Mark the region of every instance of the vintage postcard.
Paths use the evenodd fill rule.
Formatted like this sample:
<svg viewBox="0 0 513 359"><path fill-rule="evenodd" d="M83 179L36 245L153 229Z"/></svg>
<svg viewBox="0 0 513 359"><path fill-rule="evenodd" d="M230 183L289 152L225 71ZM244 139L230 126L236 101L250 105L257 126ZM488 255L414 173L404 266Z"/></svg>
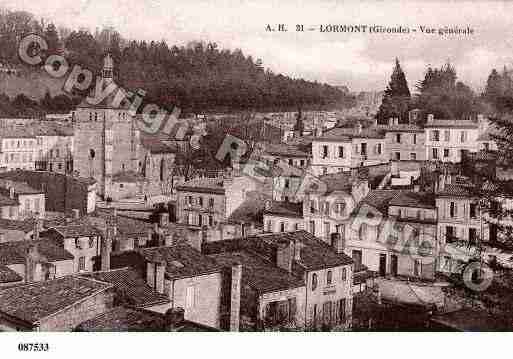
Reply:
<svg viewBox="0 0 513 359"><path fill-rule="evenodd" d="M388 332L511 331L513 327L513 62L511 27L513 3L486 1L207 1L63 0L45 1L1 0L0 5L0 332L209 332L296 332L338 332L337 338L349 337L351 332ZM24 339L21 333L13 348L17 352L52 352L52 340Z"/></svg>

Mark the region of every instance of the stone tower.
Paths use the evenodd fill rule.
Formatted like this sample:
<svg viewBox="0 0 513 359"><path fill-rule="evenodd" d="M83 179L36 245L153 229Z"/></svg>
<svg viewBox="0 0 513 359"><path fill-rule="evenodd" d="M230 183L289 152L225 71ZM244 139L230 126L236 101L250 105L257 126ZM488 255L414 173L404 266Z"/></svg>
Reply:
<svg viewBox="0 0 513 359"><path fill-rule="evenodd" d="M90 101L86 98L76 107L74 128L75 140L73 152L74 166L80 176L94 178L98 184L98 193L106 198L110 197L114 177L121 172L138 171L139 132L134 117L129 113L130 105L127 100L119 101L122 90L117 89L98 103ZM100 75L103 89L113 82L114 64L111 55L107 54L104 60L104 65ZM96 98L93 90L89 98Z"/></svg>

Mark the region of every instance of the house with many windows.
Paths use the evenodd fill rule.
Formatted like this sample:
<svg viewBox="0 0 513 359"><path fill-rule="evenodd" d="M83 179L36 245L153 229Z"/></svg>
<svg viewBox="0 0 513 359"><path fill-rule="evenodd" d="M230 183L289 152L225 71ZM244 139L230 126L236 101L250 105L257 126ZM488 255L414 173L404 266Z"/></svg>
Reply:
<svg viewBox="0 0 513 359"><path fill-rule="evenodd" d="M385 130L386 149L389 154L389 159L396 161L410 160L411 161L422 161L426 159L425 135L423 127L413 124L399 124L397 119L390 118L388 126L385 127Z"/></svg>
<svg viewBox="0 0 513 359"><path fill-rule="evenodd" d="M325 132L320 136L312 138L312 170L313 174L318 175L347 171L353 168L378 164L385 163L389 160L385 145L385 135L383 130L374 126L365 128L359 123L355 128L348 128L336 127Z"/></svg>
<svg viewBox="0 0 513 359"><path fill-rule="evenodd" d="M263 234L254 236L209 243L203 246L204 253L226 264L241 263L242 275L241 308L241 324L248 324L251 328L276 329L288 328L317 330L344 329L351 327L352 307L353 260L343 252L344 242L340 235L335 235L329 244L303 230L290 232Z"/></svg>
<svg viewBox="0 0 513 359"><path fill-rule="evenodd" d="M445 162L460 162L466 152L478 152L478 141L480 130L479 123L471 120L449 120L435 119L433 114L427 116L427 121L424 126L425 132L426 159Z"/></svg>

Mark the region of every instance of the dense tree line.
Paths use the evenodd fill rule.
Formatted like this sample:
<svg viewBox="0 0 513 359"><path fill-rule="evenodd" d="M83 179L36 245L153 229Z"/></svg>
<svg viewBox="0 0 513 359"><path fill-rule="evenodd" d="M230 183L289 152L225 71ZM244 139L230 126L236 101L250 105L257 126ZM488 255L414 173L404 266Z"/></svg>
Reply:
<svg viewBox="0 0 513 359"><path fill-rule="evenodd" d="M383 95L383 100L377 115L378 122L385 123L391 117L399 118L401 122L407 122L407 112L414 108L420 109L424 116L420 119L423 124L428 114L434 114L436 119L466 119L475 118L475 115L484 110L482 99L467 85L457 79L456 69L449 63L438 68L428 67L422 80L417 83L416 88L417 92L411 97L405 74L401 68L398 59L396 63L390 82Z"/></svg>
<svg viewBox="0 0 513 359"><path fill-rule="evenodd" d="M76 98L72 99L65 94L52 96L47 92L43 98L39 100L35 100L29 97L24 94L20 94L12 98L4 94L0 94L0 116L10 118L20 117L33 118L43 117L46 113L67 113L75 107L80 99Z"/></svg>
<svg viewBox="0 0 513 359"><path fill-rule="evenodd" d="M107 51L111 52L116 65L115 75L119 84L128 89L141 88L148 92L144 101L167 105L178 106L186 111L231 110L284 110L295 109L299 106L306 108L334 108L354 105L354 99L342 90L325 84L296 79L265 69L262 60L247 56L240 50L220 49L216 43L192 42L185 46L170 46L164 41L139 41L123 39L113 28L98 30L93 34L86 30L57 29L54 24L36 20L30 13L15 11L0 11L0 61L15 64L20 64L17 54L17 42L25 35L32 32L44 35L49 45L47 55L58 53L63 54L71 64L78 64L99 74L102 64L102 59Z"/></svg>

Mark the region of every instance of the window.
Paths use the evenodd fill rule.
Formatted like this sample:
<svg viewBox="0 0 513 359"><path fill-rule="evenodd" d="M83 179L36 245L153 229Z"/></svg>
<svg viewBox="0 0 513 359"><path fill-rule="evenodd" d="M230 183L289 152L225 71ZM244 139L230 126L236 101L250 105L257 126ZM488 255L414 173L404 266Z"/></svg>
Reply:
<svg viewBox="0 0 513 359"><path fill-rule="evenodd" d="M119 187L122 188L124 187L124 184L122 183L120 183Z"/></svg>
<svg viewBox="0 0 513 359"><path fill-rule="evenodd" d="M315 200L311 200L310 203L310 211L312 214L316 212L316 204Z"/></svg>
<svg viewBox="0 0 513 359"><path fill-rule="evenodd" d="M188 204L191 205L193 204L193 197L192 196L188 196Z"/></svg>
<svg viewBox="0 0 513 359"><path fill-rule="evenodd" d="M410 160L416 160L417 158L416 153L412 152L411 154L410 152Z"/></svg>
<svg viewBox="0 0 513 359"><path fill-rule="evenodd" d="M332 271L327 271L326 282L327 285L331 285L332 283Z"/></svg>
<svg viewBox="0 0 513 359"><path fill-rule="evenodd" d="M213 225L213 216L211 215L209 215L208 220L208 224L211 228Z"/></svg>
<svg viewBox="0 0 513 359"><path fill-rule="evenodd" d="M300 228L299 227L299 223L295 223L295 230L299 230Z"/></svg>
<svg viewBox="0 0 513 359"><path fill-rule="evenodd" d="M199 197L198 199L198 203L201 208L203 205L203 197Z"/></svg>
<svg viewBox="0 0 513 359"><path fill-rule="evenodd" d="M289 188L290 186L290 181L289 179L285 179L284 186L284 188Z"/></svg>
<svg viewBox="0 0 513 359"><path fill-rule="evenodd" d="M302 168L305 164L305 160L300 160L300 165Z"/></svg>
<svg viewBox="0 0 513 359"><path fill-rule="evenodd" d="M438 159L438 148L433 148L432 151L432 158L434 159Z"/></svg>
<svg viewBox="0 0 513 359"><path fill-rule="evenodd" d="M339 158L343 158L344 156L344 148L343 146L339 146L338 149L338 156Z"/></svg>
<svg viewBox="0 0 513 359"><path fill-rule="evenodd" d="M415 134L413 134L413 144L416 144L417 142L417 135Z"/></svg>
<svg viewBox="0 0 513 359"><path fill-rule="evenodd" d="M316 281L318 281L317 274L314 273L312 276L312 281L311 285L312 287L312 291L315 291L317 287L318 282Z"/></svg>
<svg viewBox="0 0 513 359"><path fill-rule="evenodd" d="M329 154L328 150L328 146L327 145L323 145L322 148L322 152L321 154L322 158L327 158Z"/></svg>
<svg viewBox="0 0 513 359"><path fill-rule="evenodd" d="M446 142L449 142L450 140L450 132L449 130L445 130L444 133L444 138Z"/></svg>
<svg viewBox="0 0 513 359"><path fill-rule="evenodd" d="M186 288L186 308L193 308L195 304L195 288L194 286L190 286Z"/></svg>
<svg viewBox="0 0 513 359"><path fill-rule="evenodd" d="M447 243L451 243L456 239L455 236L454 231L454 227L450 226L446 226L445 236L446 242Z"/></svg>
<svg viewBox="0 0 513 359"><path fill-rule="evenodd" d="M400 152L395 152L394 155L394 159L396 160L400 160Z"/></svg>
<svg viewBox="0 0 513 359"><path fill-rule="evenodd" d="M360 250L353 250L352 253L352 257L354 261L354 265L355 271L357 271L361 268L362 264L362 251Z"/></svg>
<svg viewBox="0 0 513 359"><path fill-rule="evenodd" d="M401 143L401 134L396 134L396 143Z"/></svg>
<svg viewBox="0 0 513 359"><path fill-rule="evenodd" d="M314 235L315 235L315 221L310 221L310 233Z"/></svg>
<svg viewBox="0 0 513 359"><path fill-rule="evenodd" d="M447 149L442 150L444 151L444 158L448 158L450 155L450 151L451 150Z"/></svg>
<svg viewBox="0 0 513 359"><path fill-rule="evenodd" d="M457 204L454 202L450 202L450 217L454 218L455 217L457 216Z"/></svg>
<svg viewBox="0 0 513 359"><path fill-rule="evenodd" d="M476 245L477 243L477 233L476 228L469 228L469 245Z"/></svg>
<svg viewBox="0 0 513 359"><path fill-rule="evenodd" d="M338 321L339 323L343 323L346 319L346 300L347 299L343 298L338 301Z"/></svg>
<svg viewBox="0 0 513 359"><path fill-rule="evenodd" d="M292 166L293 166L293 159L289 159L288 162L289 165Z"/></svg>
<svg viewBox="0 0 513 359"><path fill-rule="evenodd" d="M471 203L470 206L470 217L472 218L476 218L477 216L477 207L476 203Z"/></svg>
<svg viewBox="0 0 513 359"><path fill-rule="evenodd" d="M272 232L273 226L273 222L270 220L268 220L267 223L267 232Z"/></svg>
<svg viewBox="0 0 513 359"><path fill-rule="evenodd" d="M94 246L94 238L90 237L89 240L89 248L93 248Z"/></svg>
<svg viewBox="0 0 513 359"><path fill-rule="evenodd" d="M347 270L345 267L341 269L341 281L346 281L347 279Z"/></svg>
<svg viewBox="0 0 513 359"><path fill-rule="evenodd" d="M419 276L420 274L420 261L417 259L415 259L414 262L414 276Z"/></svg>
<svg viewBox="0 0 513 359"><path fill-rule="evenodd" d="M366 156L367 154L367 143L362 143L361 146L361 154L362 156Z"/></svg>
<svg viewBox="0 0 513 359"><path fill-rule="evenodd" d="M327 167L323 167L322 169L323 173L323 175L327 174L327 170L328 172Z"/></svg>
<svg viewBox="0 0 513 359"><path fill-rule="evenodd" d="M383 144L379 143L377 145L377 154L381 154L382 152L382 145Z"/></svg>
<svg viewBox="0 0 513 359"><path fill-rule="evenodd" d="M485 142L484 145L484 149L485 151L489 151L490 147L490 144L487 142Z"/></svg>
<svg viewBox="0 0 513 359"><path fill-rule="evenodd" d="M440 134L438 130L435 130L431 131L431 140L434 141L439 141L440 139Z"/></svg>
<svg viewBox="0 0 513 359"><path fill-rule="evenodd" d="M324 222L324 234L327 238L330 234L330 223L328 222Z"/></svg>
<svg viewBox="0 0 513 359"><path fill-rule="evenodd" d="M85 269L85 257L83 256L81 257L79 257L79 265L78 270L80 271L84 271Z"/></svg>
<svg viewBox="0 0 513 359"><path fill-rule="evenodd" d="M462 131L460 137L460 142L462 143L466 142L467 135L466 131Z"/></svg>
<svg viewBox="0 0 513 359"><path fill-rule="evenodd" d="M280 222L280 232L285 232L285 224L284 222Z"/></svg>
<svg viewBox="0 0 513 359"><path fill-rule="evenodd" d="M209 207L212 208L214 207L214 198L210 198L209 201Z"/></svg>

